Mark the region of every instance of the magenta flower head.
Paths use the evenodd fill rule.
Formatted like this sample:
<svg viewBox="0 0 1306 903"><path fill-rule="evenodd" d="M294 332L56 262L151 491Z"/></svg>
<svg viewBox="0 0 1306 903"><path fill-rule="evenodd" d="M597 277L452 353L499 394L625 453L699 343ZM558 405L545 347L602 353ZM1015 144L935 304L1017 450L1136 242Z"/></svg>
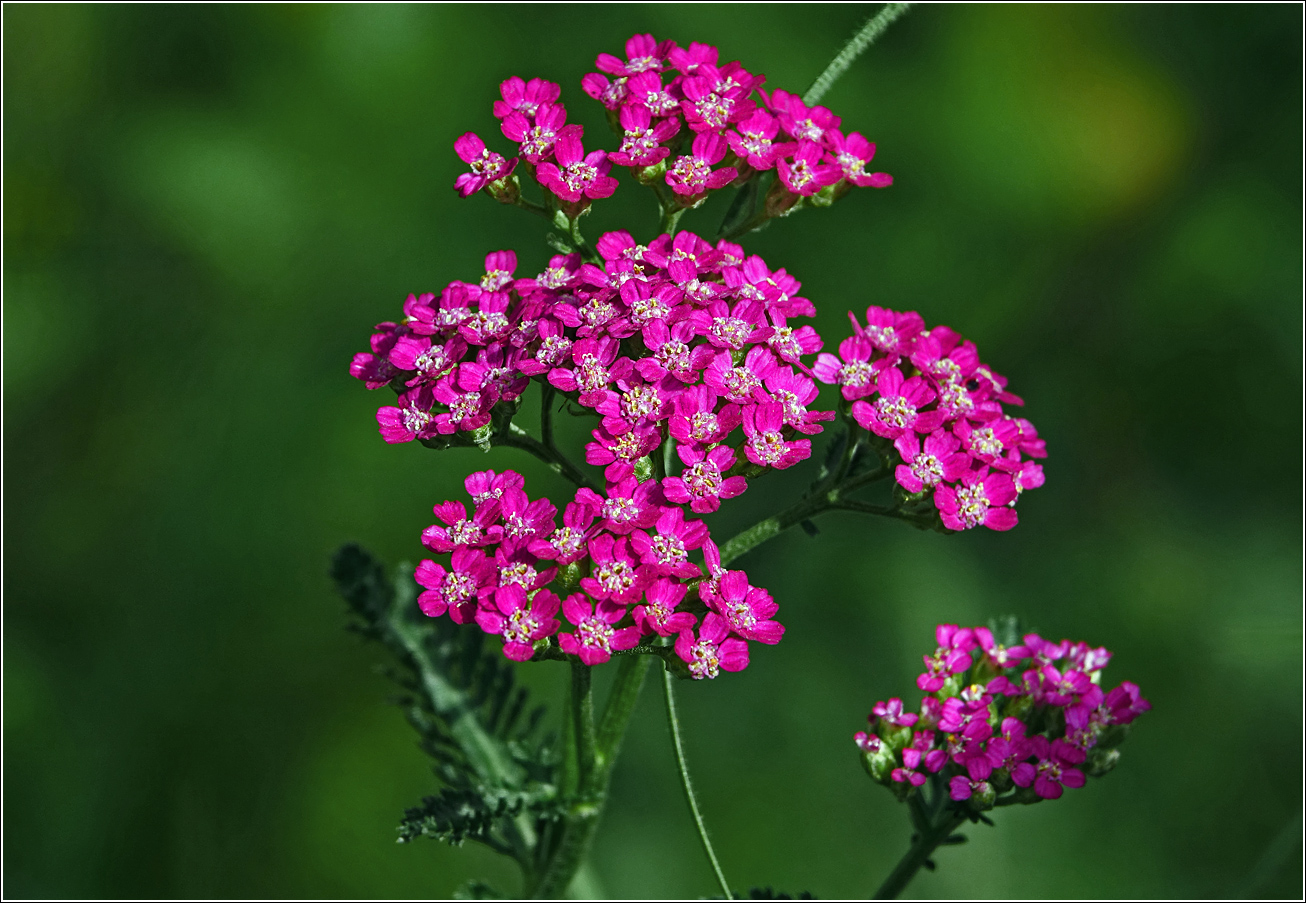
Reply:
<svg viewBox="0 0 1306 903"><path fill-rule="evenodd" d="M1105 694L1088 674L1100 675L1111 657L1109 650L1084 643L1053 643L1031 633L1021 639L1010 618L1002 628L938 625L935 652L925 657L927 669L918 682L924 692L919 721L898 698L876 704L870 719L876 735L859 733L855 739L868 771L875 780L895 790L901 800L917 792L933 794L933 805L948 815L978 818L980 813L998 806L1058 799L1068 789L1083 788L1088 777L1102 775L1119 761L1118 746L1128 729L1125 725L1151 706L1128 681ZM927 791L932 774L938 777Z"/></svg>

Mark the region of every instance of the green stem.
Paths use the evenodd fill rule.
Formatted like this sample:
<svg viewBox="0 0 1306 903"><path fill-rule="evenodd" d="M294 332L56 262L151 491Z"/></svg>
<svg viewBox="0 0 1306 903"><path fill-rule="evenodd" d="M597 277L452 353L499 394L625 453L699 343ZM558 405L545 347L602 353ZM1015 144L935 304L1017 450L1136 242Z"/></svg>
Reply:
<svg viewBox="0 0 1306 903"><path fill-rule="evenodd" d="M866 22L862 27L844 46L803 96L803 103L810 107L815 105L829 89L847 70L859 55L884 33L886 28L910 8L911 3L888 3L880 12Z"/></svg>
<svg viewBox="0 0 1306 903"><path fill-rule="evenodd" d="M673 677L670 672L664 670L664 688L667 713L681 781L701 842L726 900L734 899L711 844L691 783L680 734L673 690Z"/></svg>
<svg viewBox="0 0 1306 903"><path fill-rule="evenodd" d="M592 698L589 703L591 716L588 746L591 752L588 768L582 763L579 788L573 797L561 827L561 836L548 858L536 872L540 878L525 892L532 898L554 897L564 893L573 880L591 845L606 798L612 770L652 658L651 656L623 656L603 714L595 731L592 720ZM571 717L585 706L585 697L589 695L588 679L578 677L573 669ZM577 723L577 752L586 747L584 716ZM588 673L588 666L578 665L584 670ZM577 700L577 690L583 691Z"/></svg>
<svg viewBox="0 0 1306 903"><path fill-rule="evenodd" d="M595 764L595 734L592 687L591 682L592 668L576 659L570 663L571 669L571 714L576 741L576 752L577 772L580 786L584 787Z"/></svg>
<svg viewBox="0 0 1306 903"><path fill-rule="evenodd" d="M674 235L679 221L684 212L685 208L676 206L674 207L664 208L663 214L659 228L660 234Z"/></svg>
<svg viewBox="0 0 1306 903"><path fill-rule="evenodd" d="M553 470L578 487L587 487L597 492L600 488L564 454L556 448L541 442L528 434L525 430L515 424L509 424L508 431L497 435L495 441L500 444L525 450L548 465Z"/></svg>
<svg viewBox="0 0 1306 903"><path fill-rule="evenodd" d="M948 813L938 823L928 824L926 829L915 834L910 848L874 895L874 899L894 899L901 893L919 870L929 859L934 850L950 836L965 820L964 816Z"/></svg>

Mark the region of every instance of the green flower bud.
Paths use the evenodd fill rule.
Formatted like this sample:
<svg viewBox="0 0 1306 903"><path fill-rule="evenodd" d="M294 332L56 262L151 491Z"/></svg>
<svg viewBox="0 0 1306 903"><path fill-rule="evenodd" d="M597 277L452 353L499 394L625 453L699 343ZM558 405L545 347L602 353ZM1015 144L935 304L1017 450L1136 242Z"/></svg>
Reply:
<svg viewBox="0 0 1306 903"><path fill-rule="evenodd" d="M1088 754L1084 767L1085 773L1090 777L1101 777L1113 769L1120 759L1120 752L1116 749L1108 749L1100 747L1094 747Z"/></svg>

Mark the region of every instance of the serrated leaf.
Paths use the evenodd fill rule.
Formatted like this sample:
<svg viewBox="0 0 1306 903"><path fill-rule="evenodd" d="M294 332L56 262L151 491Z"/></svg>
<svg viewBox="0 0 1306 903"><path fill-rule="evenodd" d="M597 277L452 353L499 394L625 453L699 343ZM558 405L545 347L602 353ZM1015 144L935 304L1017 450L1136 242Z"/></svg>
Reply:
<svg viewBox="0 0 1306 903"><path fill-rule="evenodd" d="M467 839L477 840L503 852L511 852L502 831L507 821L524 812L532 812L540 821L562 817L562 809L556 802L556 789L549 785L538 785L528 790L517 791L486 787L462 788L446 788L437 796L426 797L420 806L408 809L399 827L400 842L409 842L420 835L444 841L452 845L460 845Z"/></svg>

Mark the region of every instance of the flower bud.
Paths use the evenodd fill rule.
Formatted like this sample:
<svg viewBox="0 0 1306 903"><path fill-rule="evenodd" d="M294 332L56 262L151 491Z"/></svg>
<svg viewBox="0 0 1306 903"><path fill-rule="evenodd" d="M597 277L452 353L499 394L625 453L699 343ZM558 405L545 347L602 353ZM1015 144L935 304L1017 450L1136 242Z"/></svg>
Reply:
<svg viewBox="0 0 1306 903"><path fill-rule="evenodd" d="M517 174L513 173L504 178L487 183L485 190L493 199L503 204L516 204L520 197L520 185Z"/></svg>
<svg viewBox="0 0 1306 903"><path fill-rule="evenodd" d="M891 773L897 763L893 751L875 735L858 732L855 736L855 741L862 751L861 758L863 766L872 779L886 786L892 784Z"/></svg>
<svg viewBox="0 0 1306 903"><path fill-rule="evenodd" d="M654 468L652 459L648 456L644 456L634 462L634 474L637 480L642 483L647 481L654 476Z"/></svg>
<svg viewBox="0 0 1306 903"><path fill-rule="evenodd" d="M973 791L969 801L971 808L976 811L983 811L992 809L997 796L996 791L990 782L983 781Z"/></svg>
<svg viewBox="0 0 1306 903"><path fill-rule="evenodd" d="M1108 749L1096 747L1089 751L1084 770L1089 777L1101 777L1113 769L1120 759L1120 752L1116 749Z"/></svg>

